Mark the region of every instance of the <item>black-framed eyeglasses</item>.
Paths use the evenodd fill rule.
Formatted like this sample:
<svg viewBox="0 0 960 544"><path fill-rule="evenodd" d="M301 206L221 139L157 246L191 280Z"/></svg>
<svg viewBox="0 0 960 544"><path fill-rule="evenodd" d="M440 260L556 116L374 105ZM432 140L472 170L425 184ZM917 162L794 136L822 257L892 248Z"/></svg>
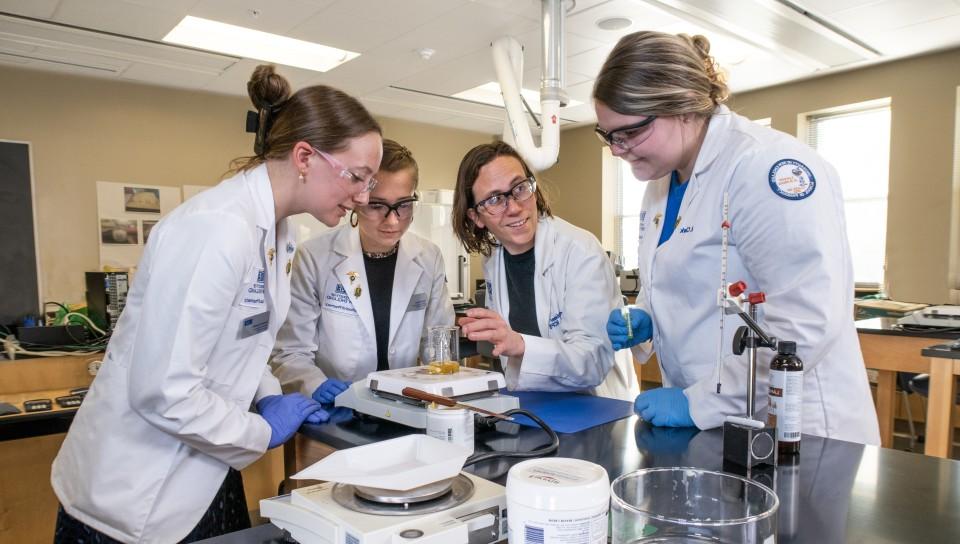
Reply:
<svg viewBox="0 0 960 544"><path fill-rule="evenodd" d="M639 145L649 137L653 131L652 123L657 119L657 115L650 115L641 122L607 131L603 130L597 125L594 130L595 133L602 142L611 147L615 145L623 149L627 149Z"/></svg>
<svg viewBox="0 0 960 544"><path fill-rule="evenodd" d="M509 198L512 198L518 202L523 202L530 198L536 191L536 180L532 175L515 184L507 191L494 194L478 202L474 207L478 211L490 215L499 215L505 212L509 203Z"/></svg>
<svg viewBox="0 0 960 544"><path fill-rule="evenodd" d="M369 218L381 218L386 221L391 212L395 213L400 221L406 221L411 219L415 208L415 203L419 201L419 196L415 194L411 197L401 199L392 204L374 201L362 206L356 208L359 213Z"/></svg>

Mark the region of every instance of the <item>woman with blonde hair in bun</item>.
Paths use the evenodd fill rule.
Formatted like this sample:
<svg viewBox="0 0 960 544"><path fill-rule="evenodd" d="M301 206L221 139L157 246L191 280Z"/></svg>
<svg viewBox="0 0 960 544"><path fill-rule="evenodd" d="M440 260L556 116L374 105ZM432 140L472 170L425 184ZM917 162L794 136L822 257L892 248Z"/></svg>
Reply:
<svg viewBox="0 0 960 544"><path fill-rule="evenodd" d="M737 318L729 318L721 340L717 294L721 265L721 238L727 218L729 246L727 265L728 282L745 281L751 291L764 291L767 301L759 307L760 325L778 339L796 342L797 353L804 362L801 432L867 444L879 444L879 432L853 318L854 286L840 181L834 168L810 148L789 135L756 124L725 107L728 90L705 37L640 31L623 37L609 54L596 79L593 94L598 122L595 132L616 156L628 162L637 180L648 183L639 216L639 260L641 293L631 314L632 339L620 311L611 312L606 327L614 348L633 347L636 358L645 362L654 351L663 373L664 387L640 393L634 404L638 414L655 425L720 427L727 416L747 413L747 358L731 351ZM756 406L766 408L771 351L760 350ZM722 357L722 373L718 373L717 357Z"/></svg>
<svg viewBox="0 0 960 544"><path fill-rule="evenodd" d="M153 228L121 316L106 351L103 364L73 422L52 468L52 486L60 502L54 542L147 543L193 542L251 526L239 471L293 435L304 421L319 423L329 418L318 402L299 394L284 395L266 363L290 304L290 275L296 247L286 217L306 212L331 227L355 207L366 204L381 160L381 128L357 100L329 86L308 87L291 94L289 84L269 66L259 66L248 84L256 130L253 156L240 160L236 174L179 206Z"/></svg>

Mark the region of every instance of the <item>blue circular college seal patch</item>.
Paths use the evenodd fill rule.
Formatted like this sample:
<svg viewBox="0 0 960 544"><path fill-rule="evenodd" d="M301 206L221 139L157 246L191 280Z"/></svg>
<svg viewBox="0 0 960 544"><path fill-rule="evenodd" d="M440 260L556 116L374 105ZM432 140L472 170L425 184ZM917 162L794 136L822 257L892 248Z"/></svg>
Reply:
<svg viewBox="0 0 960 544"><path fill-rule="evenodd" d="M800 161L793 159L781 159L771 167L768 178L769 184L774 193L785 199L792 200L801 200L811 195L816 187L815 177L810 169Z"/></svg>

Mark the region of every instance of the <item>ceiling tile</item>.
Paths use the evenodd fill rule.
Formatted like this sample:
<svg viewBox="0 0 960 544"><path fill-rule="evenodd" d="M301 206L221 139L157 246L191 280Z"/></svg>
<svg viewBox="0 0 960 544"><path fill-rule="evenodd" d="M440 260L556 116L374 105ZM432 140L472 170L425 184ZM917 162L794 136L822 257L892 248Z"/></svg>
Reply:
<svg viewBox="0 0 960 544"><path fill-rule="evenodd" d="M128 36L153 40L159 40L182 19L184 13L167 9L162 2L149 5L137 4L121 0L62 0L53 17L55 21L72 25Z"/></svg>
<svg viewBox="0 0 960 544"><path fill-rule="evenodd" d="M450 97L433 96L397 89L386 88L363 96L362 100L376 101L382 104L393 104L398 106L414 108L452 116L457 115L466 115L471 117L499 122L503 117L503 109L492 105L469 103Z"/></svg>
<svg viewBox="0 0 960 544"><path fill-rule="evenodd" d="M121 79L162 86L188 89L193 88L203 87L218 76L207 73L201 73L193 71L144 63L133 63L119 75Z"/></svg>
<svg viewBox="0 0 960 544"><path fill-rule="evenodd" d="M958 15L885 31L874 31L863 35L864 39L888 54L901 56L950 47L960 46L960 15Z"/></svg>
<svg viewBox="0 0 960 544"><path fill-rule="evenodd" d="M300 22L287 34L293 38L305 40L364 54L384 43L414 30L416 25L407 26L385 22L354 13L343 12L333 16L326 10Z"/></svg>
<svg viewBox="0 0 960 544"><path fill-rule="evenodd" d="M407 0L397 1L367 0L339 0L323 13L338 19L341 15L350 15L372 21L391 24L404 28L416 28L435 18L458 8L467 2L467 0ZM353 29L360 33L367 33L369 30L361 27Z"/></svg>
<svg viewBox="0 0 960 544"><path fill-rule="evenodd" d="M829 15L836 12L860 6L865 6L871 4L875 4L878 0L801 0L797 3L819 15Z"/></svg>
<svg viewBox="0 0 960 544"><path fill-rule="evenodd" d="M447 96L495 79L489 43L504 35L516 36L525 46L524 87L539 87L541 0L233 0L0 0L0 11L152 40L159 40L187 13L362 52L361 57L325 73L282 67L278 68L295 89L312 84L330 84L362 98L377 114L491 133L501 132L502 109L455 101ZM247 82L258 61L145 42L0 15L0 62L62 72L122 78L244 96ZM617 38L636 29L700 32L711 38L713 52L730 75L730 86L735 92L775 84L814 74L812 67L784 62L784 55L748 48L734 35L707 32L641 0L578 0L566 23L566 89L570 97L585 104L562 110L562 117L581 123L592 122L593 108L589 101L593 80ZM885 59L960 45L960 0L795 0L885 53ZM596 28L596 20L618 15L632 18L633 27L610 33ZM414 51L424 46L437 50L430 61L422 60ZM437 97L391 89L391 85L437 93ZM786 49L795 42L781 34L773 49ZM746 5L763 6L775 0L736 0ZM32 62L23 58L35 54L49 60ZM250 17L250 9L260 10L256 18Z"/></svg>
<svg viewBox="0 0 960 544"><path fill-rule="evenodd" d="M381 117L386 117L430 124L436 124L451 118L452 114L445 112L439 112L426 109L411 107L406 107L390 103L381 102L377 100L364 98L363 103L368 110L376 116Z"/></svg>
<svg viewBox="0 0 960 544"><path fill-rule="evenodd" d="M923 0L922 4L914 0L886 0L856 7L833 13L831 19L856 35L865 34L874 34L884 31L932 21L946 17L960 15L960 3L953 0ZM959 35L960 30L955 30ZM922 9L917 8L922 5Z"/></svg>
<svg viewBox="0 0 960 544"><path fill-rule="evenodd" d="M255 68L263 62L252 59L242 59L224 70L220 76L205 83L202 88L209 91L232 95L247 96L247 83ZM310 84L311 80L316 77L317 73L312 71L286 66L277 66L277 72L289 81L293 92Z"/></svg>
<svg viewBox="0 0 960 544"><path fill-rule="evenodd" d="M312 17L330 3L296 0L232 0L200 0L200 2L190 10L189 15L272 33L284 34L298 25L303 20Z"/></svg>
<svg viewBox="0 0 960 544"><path fill-rule="evenodd" d="M491 136L501 134L503 129L502 122L484 120L467 117L457 117L455 116L436 124L443 126L480 133Z"/></svg>
<svg viewBox="0 0 960 544"><path fill-rule="evenodd" d="M0 12L6 12L22 16L46 19L51 18L60 0L0 0Z"/></svg>
<svg viewBox="0 0 960 544"><path fill-rule="evenodd" d="M592 8L580 10L566 20L566 31L582 36L588 36L594 40L612 44L619 40L624 35L641 30L657 30L663 26L676 22L677 18L651 6L631 0L617 0L600 4ZM600 29L595 25L598 21L611 17L627 17L634 23L625 29L610 31Z"/></svg>

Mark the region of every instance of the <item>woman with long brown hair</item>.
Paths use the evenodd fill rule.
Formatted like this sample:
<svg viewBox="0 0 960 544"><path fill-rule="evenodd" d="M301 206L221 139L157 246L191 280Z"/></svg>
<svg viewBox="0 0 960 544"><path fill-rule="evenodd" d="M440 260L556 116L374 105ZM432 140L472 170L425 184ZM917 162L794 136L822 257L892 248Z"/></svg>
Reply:
<svg viewBox="0 0 960 544"><path fill-rule="evenodd" d="M52 468L52 485L61 504L54 542L130 543L191 542L250 526L239 471L291 437L305 420L319 423L328 417L318 403L300 394L283 395L266 362L290 303L289 280L295 248L286 217L307 212L331 227L356 206L365 204L382 156L380 127L357 100L329 86L307 87L291 95L288 83L269 66L258 67L247 86L259 120L254 156L243 162L237 174L179 206L153 228L127 302L105 354L104 363L75 418Z"/></svg>

